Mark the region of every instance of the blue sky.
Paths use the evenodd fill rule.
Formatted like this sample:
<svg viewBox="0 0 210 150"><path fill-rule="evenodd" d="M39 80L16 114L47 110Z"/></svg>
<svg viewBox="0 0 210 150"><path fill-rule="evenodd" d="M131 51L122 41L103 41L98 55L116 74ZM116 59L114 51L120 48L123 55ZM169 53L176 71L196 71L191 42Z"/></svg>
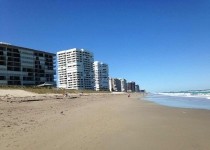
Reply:
<svg viewBox="0 0 210 150"><path fill-rule="evenodd" d="M4 0L0 0L0 41L7 42L15 45L53 52L74 47L87 49L94 53L95 60L99 60L109 64L110 72L111 77L125 78L129 81L136 81L142 89L149 91L164 91L196 89L205 89L210 88L210 0L113 0L99 1L101 0Z"/></svg>

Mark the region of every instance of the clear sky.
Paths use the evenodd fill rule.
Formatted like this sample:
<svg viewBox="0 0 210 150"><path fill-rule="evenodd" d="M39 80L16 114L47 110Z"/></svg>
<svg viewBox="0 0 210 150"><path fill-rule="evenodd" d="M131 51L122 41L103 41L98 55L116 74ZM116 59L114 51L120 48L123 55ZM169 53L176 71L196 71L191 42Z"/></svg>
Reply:
<svg viewBox="0 0 210 150"><path fill-rule="evenodd" d="M111 77L125 78L129 81L136 81L142 89L149 91L174 91L193 89L205 89L210 88L210 0L105 0L24 0L0 0L0 41L7 42L15 45L42 50L55 53L57 51L72 48L83 48L93 52L95 60L102 61L109 64L110 72Z"/></svg>

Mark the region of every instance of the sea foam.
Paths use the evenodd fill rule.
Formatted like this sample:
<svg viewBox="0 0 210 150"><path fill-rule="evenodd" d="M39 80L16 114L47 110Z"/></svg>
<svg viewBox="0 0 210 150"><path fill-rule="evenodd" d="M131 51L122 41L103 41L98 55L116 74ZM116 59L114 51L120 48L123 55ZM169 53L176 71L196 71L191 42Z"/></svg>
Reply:
<svg viewBox="0 0 210 150"><path fill-rule="evenodd" d="M210 90L188 90L188 91L172 92L166 92L156 93L158 94L168 96L184 97L188 97L203 98L210 99Z"/></svg>

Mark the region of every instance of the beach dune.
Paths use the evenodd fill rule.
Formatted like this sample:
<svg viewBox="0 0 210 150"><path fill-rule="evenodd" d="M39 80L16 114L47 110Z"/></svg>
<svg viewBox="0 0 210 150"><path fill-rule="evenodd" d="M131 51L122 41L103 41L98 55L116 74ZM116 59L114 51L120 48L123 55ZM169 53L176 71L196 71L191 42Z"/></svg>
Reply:
<svg viewBox="0 0 210 150"><path fill-rule="evenodd" d="M183 150L206 150L210 149L210 110L183 109L179 108L173 108L157 105L151 102L145 101L141 95L132 93L130 98L125 94L85 94L74 99L53 99L52 97L43 101L15 103L15 102L9 103L5 101L0 101L0 113L1 117L0 128L0 149L3 150L29 150L70 150L109 150L111 149L116 150Z"/></svg>

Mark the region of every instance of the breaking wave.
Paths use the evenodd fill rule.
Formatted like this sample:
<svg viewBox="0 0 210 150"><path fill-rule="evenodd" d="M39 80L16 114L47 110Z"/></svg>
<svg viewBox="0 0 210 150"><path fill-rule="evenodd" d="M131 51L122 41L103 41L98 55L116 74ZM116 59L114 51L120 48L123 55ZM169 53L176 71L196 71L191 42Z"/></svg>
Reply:
<svg viewBox="0 0 210 150"><path fill-rule="evenodd" d="M208 90L190 90L186 91L172 92L166 92L156 93L158 94L168 96L184 97L188 97L203 98L210 99L210 89L206 89Z"/></svg>

